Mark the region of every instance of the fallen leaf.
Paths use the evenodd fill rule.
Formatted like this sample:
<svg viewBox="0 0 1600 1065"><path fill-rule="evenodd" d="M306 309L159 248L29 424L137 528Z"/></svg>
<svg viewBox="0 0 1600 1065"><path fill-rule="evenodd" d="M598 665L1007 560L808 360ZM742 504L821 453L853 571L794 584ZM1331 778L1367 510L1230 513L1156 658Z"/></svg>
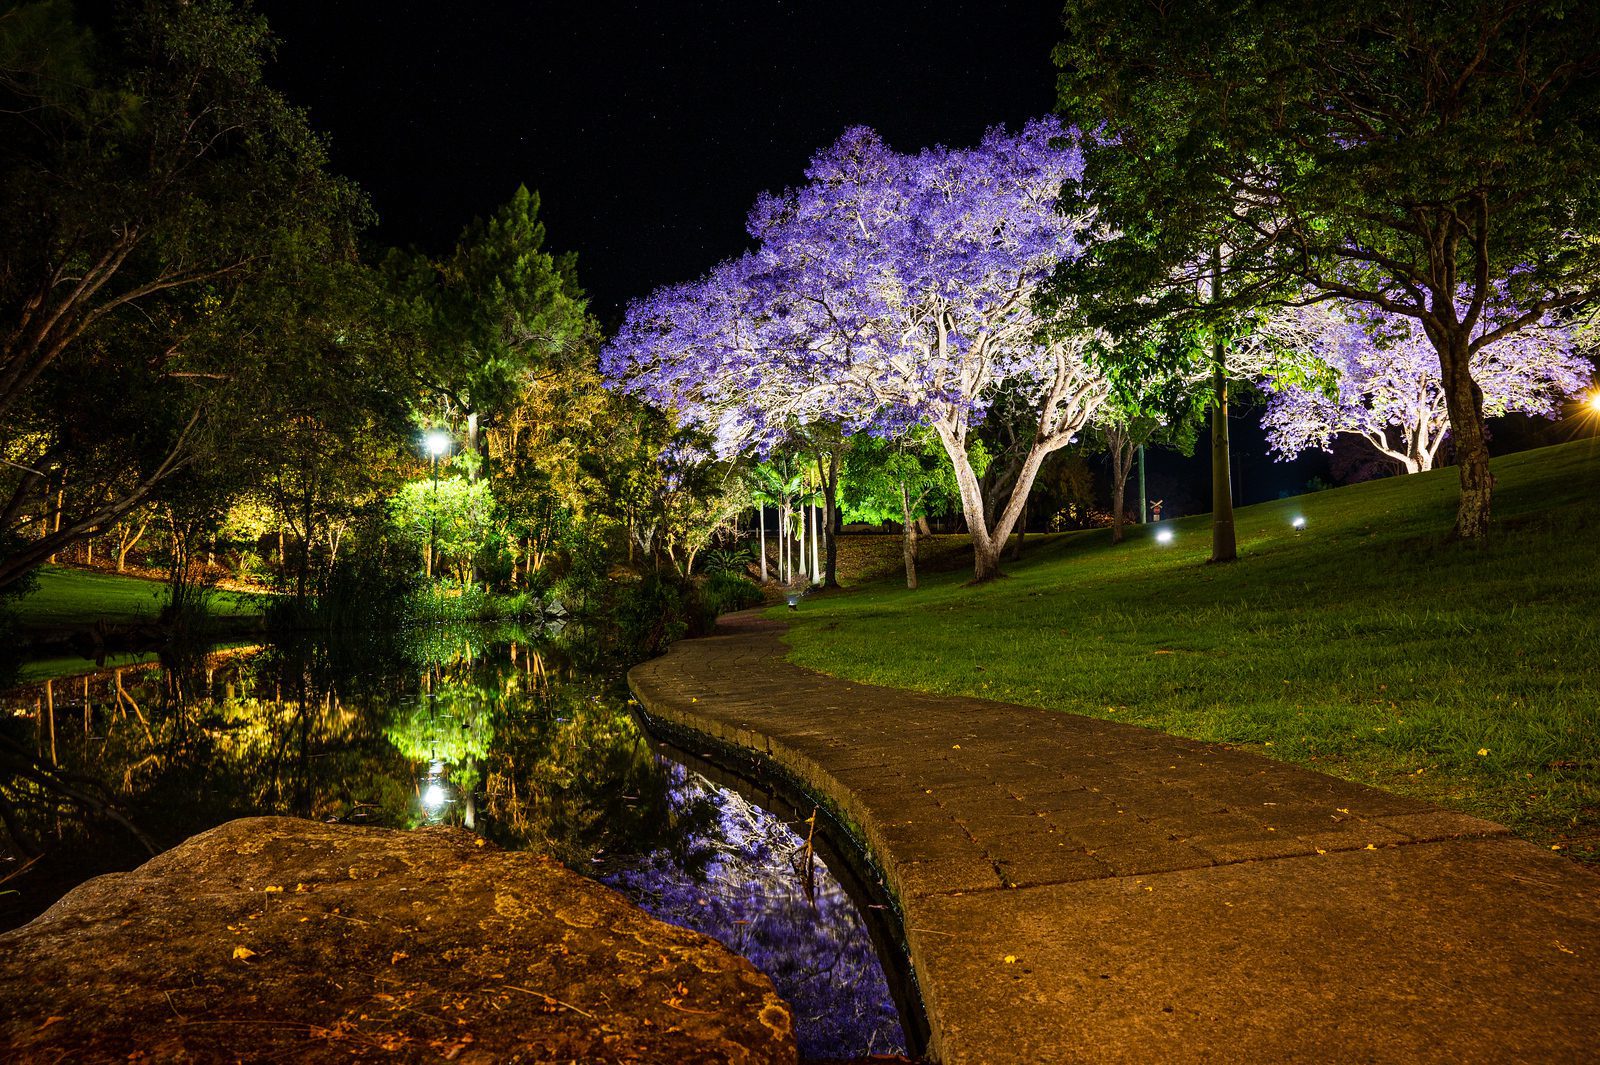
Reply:
<svg viewBox="0 0 1600 1065"><path fill-rule="evenodd" d="M393 965L404 959L409 958L409 954L402 951L396 951L392 953L391 961L391 965Z"/></svg>
<svg viewBox="0 0 1600 1065"><path fill-rule="evenodd" d="M1011 964L1015 963L1017 959L1015 955L1008 955L1004 956L1003 962L1007 964Z"/></svg>
<svg viewBox="0 0 1600 1065"><path fill-rule="evenodd" d="M1487 756L1490 752L1488 748L1480 748L1477 753L1480 757Z"/></svg>
<svg viewBox="0 0 1600 1065"><path fill-rule="evenodd" d="M954 744L953 746L952 744L952 749L960 749L960 745L958 744Z"/></svg>
<svg viewBox="0 0 1600 1065"><path fill-rule="evenodd" d="M283 893L283 887L276 885L268 885L263 888L263 893Z"/></svg>
<svg viewBox="0 0 1600 1065"><path fill-rule="evenodd" d="M241 945L235 947L232 954L233 960L244 960L256 956L256 952L247 947Z"/></svg>

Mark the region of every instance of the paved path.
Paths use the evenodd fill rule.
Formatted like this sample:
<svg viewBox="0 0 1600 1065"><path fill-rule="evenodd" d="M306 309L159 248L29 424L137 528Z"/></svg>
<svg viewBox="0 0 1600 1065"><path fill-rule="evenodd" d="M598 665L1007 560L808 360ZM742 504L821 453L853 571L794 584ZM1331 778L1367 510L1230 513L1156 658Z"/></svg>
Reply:
<svg viewBox="0 0 1600 1065"><path fill-rule="evenodd" d="M933 696L838 680L785 662L781 623L735 614L710 638L688 641L630 673L632 689L649 714L765 755L834 803L875 855L899 904L932 1031L930 1054L939 1062L1176 1061L1600 1061L1600 877L1474 818L1221 746L1074 715L965 698Z"/></svg>

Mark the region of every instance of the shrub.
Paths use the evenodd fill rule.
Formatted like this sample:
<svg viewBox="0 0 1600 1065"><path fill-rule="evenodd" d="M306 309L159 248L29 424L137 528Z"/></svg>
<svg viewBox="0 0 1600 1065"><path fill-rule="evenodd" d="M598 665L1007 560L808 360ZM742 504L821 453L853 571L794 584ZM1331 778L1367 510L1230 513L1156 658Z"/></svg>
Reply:
<svg viewBox="0 0 1600 1065"><path fill-rule="evenodd" d="M706 578L698 590L702 605L712 619L721 614L757 605L764 601L764 596L759 584L740 573L716 573Z"/></svg>
<svg viewBox="0 0 1600 1065"><path fill-rule="evenodd" d="M616 634L622 653L629 658L649 657L661 653L701 622L693 586L675 573L655 572L620 590L613 612Z"/></svg>
<svg viewBox="0 0 1600 1065"><path fill-rule="evenodd" d="M744 576L754 558L753 545L746 544L733 547L713 549L705 553L702 568L706 574L713 577L724 576Z"/></svg>

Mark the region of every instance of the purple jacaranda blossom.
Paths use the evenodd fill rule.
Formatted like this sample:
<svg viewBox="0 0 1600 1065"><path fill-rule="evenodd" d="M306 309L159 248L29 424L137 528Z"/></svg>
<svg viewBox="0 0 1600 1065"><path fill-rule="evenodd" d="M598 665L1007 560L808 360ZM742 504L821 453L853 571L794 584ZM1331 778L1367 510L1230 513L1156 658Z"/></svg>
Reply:
<svg viewBox="0 0 1600 1065"><path fill-rule="evenodd" d="M1268 403L1263 423L1272 449L1285 459L1314 448L1331 451L1334 436L1346 433L1365 441L1406 473L1432 469L1449 428L1438 352L1415 320L1371 309L1339 304L1315 304L1298 311L1310 337L1311 353L1328 369L1331 380L1318 382L1295 378L1267 378ZM1481 392L1486 416L1520 413L1555 417L1565 399L1585 388L1595 368L1576 353L1572 332L1548 315L1539 322L1482 347L1472 358L1471 373ZM1521 312L1508 304L1486 313L1474 336L1481 336Z"/></svg>

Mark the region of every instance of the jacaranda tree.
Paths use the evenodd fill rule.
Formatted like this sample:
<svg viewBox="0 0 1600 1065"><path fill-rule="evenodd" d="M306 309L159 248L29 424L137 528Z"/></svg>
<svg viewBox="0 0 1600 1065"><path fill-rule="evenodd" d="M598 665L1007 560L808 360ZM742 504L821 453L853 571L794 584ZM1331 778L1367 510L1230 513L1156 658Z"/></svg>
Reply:
<svg viewBox="0 0 1600 1065"><path fill-rule="evenodd" d="M1329 452L1336 434L1360 437L1407 474L1432 469L1449 430L1448 402L1438 352L1412 319L1351 306L1325 304L1301 309L1298 315L1310 326L1312 351L1336 379L1322 387L1302 377L1267 379L1268 403L1263 423L1272 448L1286 458L1316 447ZM1594 368L1575 353L1572 333L1549 317L1475 351L1471 373L1481 392L1485 415L1516 413L1556 416L1563 400L1585 388ZM1479 326L1480 333L1496 329L1498 318L1488 316Z"/></svg>
<svg viewBox="0 0 1600 1065"><path fill-rule="evenodd" d="M1060 261L1075 256L1091 216L1057 211L1057 190L1082 172L1077 134L1046 118L1012 133L996 127L974 148L895 153L869 128L853 128L812 160L804 186L760 198L749 219L758 248L694 283L665 289L631 306L624 327L602 356L606 377L705 427L721 452L769 448L801 425L827 420L844 433L866 430L890 437L918 425L933 429L951 462L974 547L976 579L996 577L1000 550L1019 518L1042 462L1085 426L1109 391L1091 357L1099 337L1040 314L1033 297ZM1024 398L1033 419L1031 444L1004 505L990 521L968 451L971 431L1003 394Z"/></svg>

